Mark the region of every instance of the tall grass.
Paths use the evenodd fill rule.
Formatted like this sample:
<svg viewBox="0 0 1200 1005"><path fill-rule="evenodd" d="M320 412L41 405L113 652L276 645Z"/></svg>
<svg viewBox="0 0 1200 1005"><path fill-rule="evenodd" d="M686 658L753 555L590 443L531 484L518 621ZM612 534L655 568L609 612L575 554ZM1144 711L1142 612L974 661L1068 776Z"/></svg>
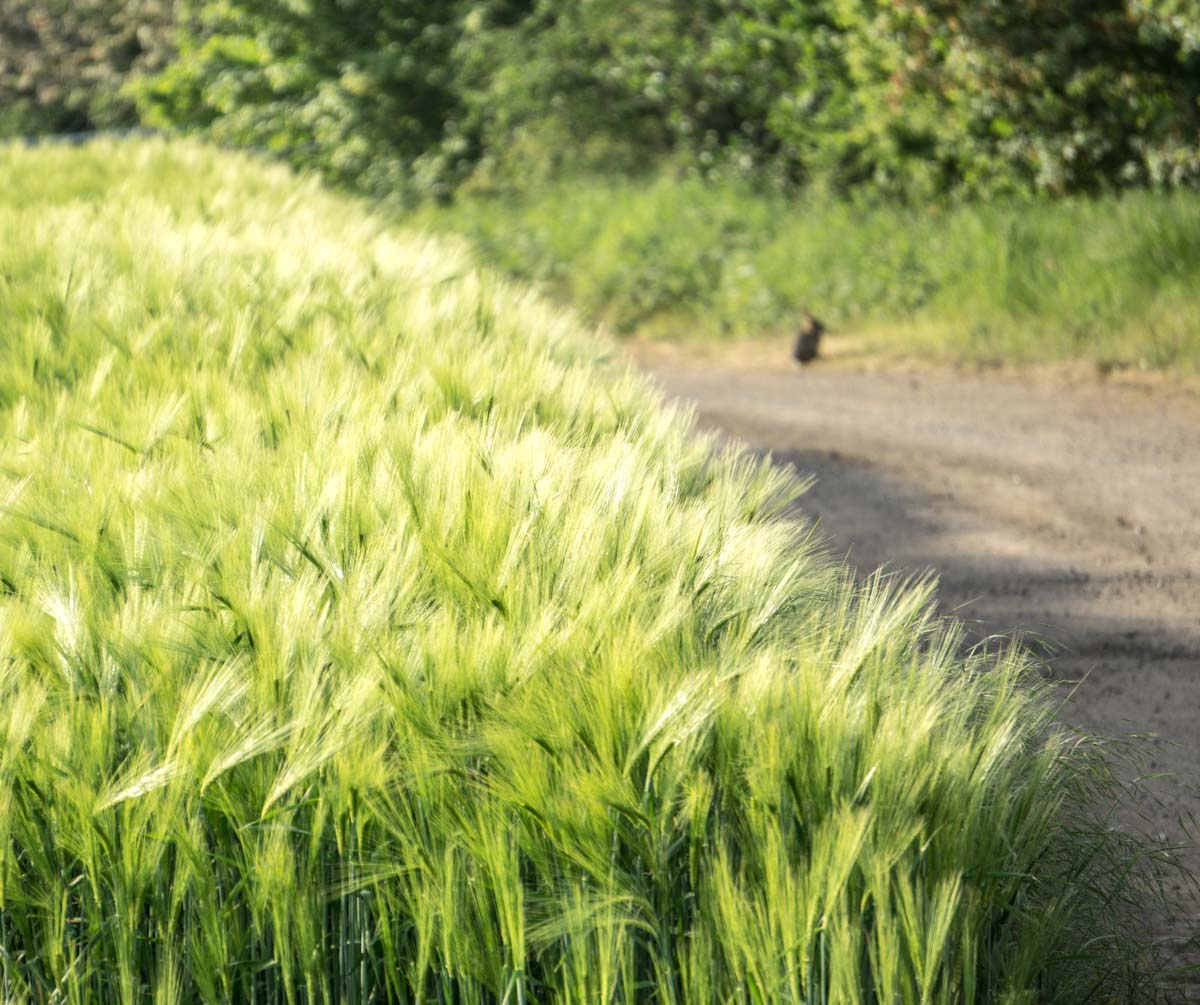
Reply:
<svg viewBox="0 0 1200 1005"><path fill-rule="evenodd" d="M467 198L452 207L423 210L416 219L427 226L467 234L485 260L520 278L538 280L619 331L676 337L734 337L790 330L805 304L846 334L866 333L864 349L949 358L1034 361L1081 358L1102 364L1197 371L1200 359L1200 197L1194 193L1134 193L1102 198L917 208L793 202L730 182L709 185L661 177L642 181L581 179L515 195Z"/></svg>
<svg viewBox="0 0 1200 1005"><path fill-rule="evenodd" d="M5 1002L137 1003L600 1002L1093 1002L1151 997L1154 985L1128 919L1153 894L1146 850L1106 829L1092 808L1108 779L1096 749L1055 727L1050 702L1016 650L961 657L954 626L931 619L926 585L852 581L776 512L798 489L790 475L696 437L689 420L612 362L570 316L474 267L461 247L391 230L358 207L284 174L190 145L139 144L0 151L0 803L0 974Z"/></svg>

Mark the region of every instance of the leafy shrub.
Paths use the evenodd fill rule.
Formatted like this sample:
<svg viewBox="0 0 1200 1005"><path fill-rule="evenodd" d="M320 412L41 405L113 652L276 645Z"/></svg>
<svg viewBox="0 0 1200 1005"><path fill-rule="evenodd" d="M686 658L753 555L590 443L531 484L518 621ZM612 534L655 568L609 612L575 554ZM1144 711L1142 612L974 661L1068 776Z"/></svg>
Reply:
<svg viewBox="0 0 1200 1005"><path fill-rule="evenodd" d="M987 0L937 0L880 4L864 0L842 2L843 24L854 44L853 87L860 105L866 145L889 186L922 194L961 189L978 192L1042 190L1057 193L1117 185L1191 185L1200 175L1200 60L1179 37L1155 28L1161 21L1119 0L1073 0L1061 3L998 3Z"/></svg>
<svg viewBox="0 0 1200 1005"><path fill-rule="evenodd" d="M132 77L162 70L171 57L176 15L175 0L1 0L0 5L0 136L83 131L137 124L138 117L134 101L123 89Z"/></svg>
<svg viewBox="0 0 1200 1005"><path fill-rule="evenodd" d="M140 91L147 121L154 125L202 127L217 141L269 150L324 173L329 179L377 194L403 197L444 193L455 172L445 161L460 100L453 53L460 36L464 4L428 0L386 5L370 0L310 0L302 4L260 0L228 0L223 3L191 6L194 28L182 39L183 58Z"/></svg>
<svg viewBox="0 0 1200 1005"><path fill-rule="evenodd" d="M900 195L927 197L945 193L1065 192L1117 185L1191 185L1200 169L1200 61L1184 35L1160 26L1181 24L1158 10L1140 14L1119 0L1057 4L945 0L881 4L867 0L802 3L779 0L644 5L616 0L602 4L553 4L544 24L531 17L508 32L509 49L525 64L551 68L520 78L529 91L488 96L490 105L537 122L558 101L563 118L618 134L638 122L636 147L681 150L719 173L772 171L789 182L809 181L839 192L865 184Z"/></svg>
<svg viewBox="0 0 1200 1005"><path fill-rule="evenodd" d="M7 133L81 129L132 122L131 93L140 94L142 116L155 125L206 129L221 142L267 149L364 191L406 199L447 198L468 178L475 187L523 188L578 170L629 174L666 160L699 177L748 177L773 187L815 186L834 193L866 187L917 199L953 192L986 196L1037 191L1059 193L1125 186L1191 187L1200 177L1200 17L1193 0L1072 0L1064 4L983 0L804 0L599 0L417 0L391 5L362 0L135 0L8 0L0 15L0 90ZM166 64L176 40L182 57Z"/></svg>

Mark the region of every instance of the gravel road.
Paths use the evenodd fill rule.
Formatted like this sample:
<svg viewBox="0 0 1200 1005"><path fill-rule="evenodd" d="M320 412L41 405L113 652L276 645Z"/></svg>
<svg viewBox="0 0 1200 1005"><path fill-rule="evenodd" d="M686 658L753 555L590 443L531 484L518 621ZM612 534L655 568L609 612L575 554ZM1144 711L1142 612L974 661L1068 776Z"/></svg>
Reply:
<svg viewBox="0 0 1200 1005"><path fill-rule="evenodd" d="M1021 632L1044 653L1055 678L1079 683L1063 714L1068 721L1111 737L1145 733L1154 799L1130 808L1121 823L1187 842L1188 818L1200 817L1200 397L1166 385L1138 388L1096 378L1080 381L933 370L869 371L832 363L799 371L783 365L738 364L717 358L687 360L657 353L640 362L669 394L694 402L703 426L725 432L818 480L797 504L800 517L816 519L832 553L866 573L882 565L898 572L937 571L940 606L968 621L975 635ZM1200 935L1200 898L1184 893L1184 916L1170 920L1171 932ZM1180 854L1194 875L1200 876L1200 854L1193 848Z"/></svg>

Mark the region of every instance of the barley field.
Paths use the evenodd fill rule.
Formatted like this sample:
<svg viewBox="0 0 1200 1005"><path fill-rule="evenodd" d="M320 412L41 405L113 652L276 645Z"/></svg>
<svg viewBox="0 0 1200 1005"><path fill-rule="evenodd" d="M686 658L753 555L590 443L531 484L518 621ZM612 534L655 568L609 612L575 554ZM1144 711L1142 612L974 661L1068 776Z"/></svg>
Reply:
<svg viewBox="0 0 1200 1005"><path fill-rule="evenodd" d="M1158 987L1133 912L1154 900L1154 851L1106 828L1103 801L1115 797L1099 744L1055 726L1054 699L1017 647L962 654L956 627L929 614L929 583L855 579L826 559L805 528L778 515L803 486L759 459L704 439L570 314L476 266L463 245L397 229L359 204L279 169L185 142L0 149L0 961L4 1001L50 1003L821 1003L1080 1002L1150 1000Z"/></svg>

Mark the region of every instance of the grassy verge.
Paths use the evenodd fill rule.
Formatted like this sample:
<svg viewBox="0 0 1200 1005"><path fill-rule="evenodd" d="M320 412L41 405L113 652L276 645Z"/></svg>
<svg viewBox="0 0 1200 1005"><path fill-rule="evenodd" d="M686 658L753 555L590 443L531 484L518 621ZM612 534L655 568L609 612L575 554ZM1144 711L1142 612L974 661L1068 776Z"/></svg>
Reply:
<svg viewBox="0 0 1200 1005"><path fill-rule="evenodd" d="M186 144L0 151L0 743L0 977L6 1002L1083 1002L1134 999L1152 990L1128 912L1152 899L1142 849L1106 830L1091 809L1107 778L1095 750L1054 728L1049 703L1017 652L961 658L952 626L931 621L923 588L850 581L775 512L798 488L790 478L737 452L717 454L635 377L608 362L572 317L475 268L462 249L389 229L358 206L273 170Z"/></svg>
<svg viewBox="0 0 1200 1005"><path fill-rule="evenodd" d="M1131 194L1087 200L911 209L796 204L731 184L712 186L661 178L645 182L582 180L515 197L466 199L451 207L421 211L421 224L467 235L485 260L520 278L536 280L620 331L680 338L730 338L789 330L806 304L845 335L859 334L863 350L951 359L1026 361L1085 359L1104 367L1129 366L1196 372L1200 358L1200 195Z"/></svg>

